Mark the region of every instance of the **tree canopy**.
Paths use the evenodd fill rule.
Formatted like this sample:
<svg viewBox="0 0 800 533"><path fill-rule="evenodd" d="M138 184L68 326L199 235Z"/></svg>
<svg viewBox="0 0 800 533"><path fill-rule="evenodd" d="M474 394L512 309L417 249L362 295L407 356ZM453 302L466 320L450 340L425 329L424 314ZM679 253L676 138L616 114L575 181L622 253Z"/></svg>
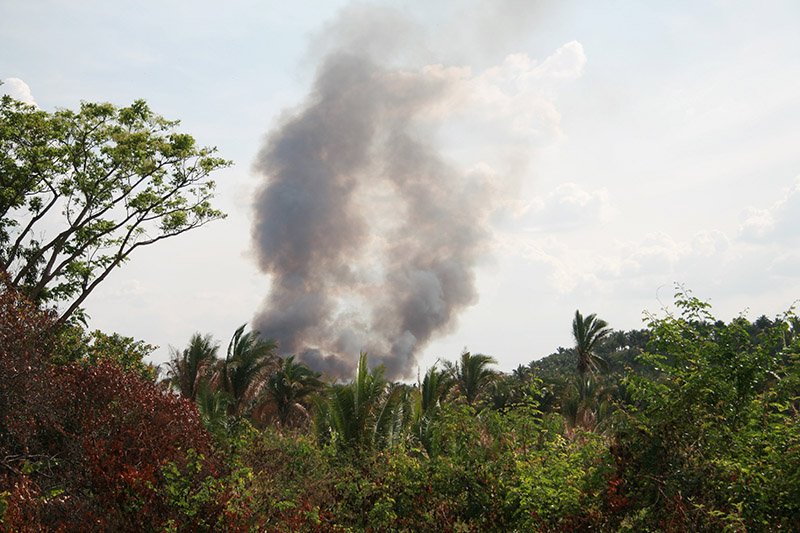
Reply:
<svg viewBox="0 0 800 533"><path fill-rule="evenodd" d="M85 299L112 270L128 259L134 250L183 233L226 215L211 206L215 184L208 176L214 171L229 166L230 162L215 156L216 148L199 147L192 136L174 131L179 121L170 121L152 112L144 101L138 100L128 107L117 107L108 103L82 103L78 111L60 109L51 113L3 95L0 101L0 269L8 272L12 284L32 301L60 304L63 308L58 319L62 323L77 311Z"/></svg>

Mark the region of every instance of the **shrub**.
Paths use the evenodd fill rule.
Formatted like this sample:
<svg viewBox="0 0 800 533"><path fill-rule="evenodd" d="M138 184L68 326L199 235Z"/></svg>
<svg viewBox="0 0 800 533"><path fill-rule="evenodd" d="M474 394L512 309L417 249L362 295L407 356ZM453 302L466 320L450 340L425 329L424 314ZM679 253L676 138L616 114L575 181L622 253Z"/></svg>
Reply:
<svg viewBox="0 0 800 533"><path fill-rule="evenodd" d="M228 471L211 446L212 440L199 421L196 407L187 401L164 393L153 383L106 361L90 365L75 363L55 365L47 361L59 342L53 326L53 314L36 308L7 286L0 296L0 433L0 523L5 530L37 530L41 529L138 531L145 530L214 530L223 522L234 529L249 517L233 508L238 496L224 484Z"/></svg>

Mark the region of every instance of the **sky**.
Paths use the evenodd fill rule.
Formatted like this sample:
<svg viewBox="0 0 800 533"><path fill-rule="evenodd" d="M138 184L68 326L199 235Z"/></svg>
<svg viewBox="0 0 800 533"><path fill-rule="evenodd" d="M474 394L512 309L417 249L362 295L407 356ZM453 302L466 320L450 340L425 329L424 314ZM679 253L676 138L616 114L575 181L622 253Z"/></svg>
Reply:
<svg viewBox="0 0 800 533"><path fill-rule="evenodd" d="M572 344L571 321L576 309L597 314L617 330L641 329L645 312L664 313L679 282L712 305L717 318L775 316L788 310L800 295L800 4L793 1L559 2L493 1L285 2L3 0L0 9L0 90L47 110L78 107L81 101L103 101L123 106L139 98L235 165L216 173L216 204L229 218L137 252L130 262L110 275L84 303L92 328L128 335L159 346L152 360L164 363L171 347L183 348L193 332L211 333L225 347L234 330L246 321L280 340L324 365L325 354L336 353L347 371L366 348L397 377L413 377L439 359L455 360L463 349L493 355L504 372ZM323 208L290 213L276 184L312 193ZM299 293L279 252L287 241L295 254L314 256L300 270L306 278ZM299 148L284 159L283 145L296 147L297 131L313 132L323 148ZM319 306L289 332L282 326L311 295ZM320 171L303 184L301 167L316 157ZM300 231L316 231L314 239L298 239Z"/></svg>

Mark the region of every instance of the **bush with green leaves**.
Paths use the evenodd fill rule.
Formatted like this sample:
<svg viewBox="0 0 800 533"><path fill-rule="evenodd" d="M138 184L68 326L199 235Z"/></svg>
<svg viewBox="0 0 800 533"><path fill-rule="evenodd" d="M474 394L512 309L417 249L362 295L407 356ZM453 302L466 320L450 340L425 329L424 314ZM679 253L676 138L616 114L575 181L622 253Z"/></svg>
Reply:
<svg viewBox="0 0 800 533"><path fill-rule="evenodd" d="M636 530L701 530L768 531L793 529L800 521L800 423L796 406L800 391L798 384L798 343L790 326L792 317L788 315L753 337L749 322L740 317L726 324L713 318L708 304L681 290L676 295L676 304L681 313L651 318L653 352L641 356L662 372L656 380L633 374L628 381L635 399L635 407L630 407L616 435L613 455L617 472L609 496L609 519L618 526Z"/></svg>

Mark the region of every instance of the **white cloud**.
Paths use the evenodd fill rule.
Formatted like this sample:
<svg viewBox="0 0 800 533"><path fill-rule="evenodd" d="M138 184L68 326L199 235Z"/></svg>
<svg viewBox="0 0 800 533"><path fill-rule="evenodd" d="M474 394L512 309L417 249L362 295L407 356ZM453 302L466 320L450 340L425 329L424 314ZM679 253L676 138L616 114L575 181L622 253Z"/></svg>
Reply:
<svg viewBox="0 0 800 533"><path fill-rule="evenodd" d="M731 243L727 236L722 232L718 230L704 230L695 234L691 243L691 248L694 254L703 257L711 257L725 252L730 249Z"/></svg>
<svg viewBox="0 0 800 533"><path fill-rule="evenodd" d="M445 133L470 143L472 147L511 145L543 147L566 139L561 127L561 116L555 105L557 90L560 86L581 76L586 60L581 44L574 41L564 45L540 63L523 53L509 54L500 64L476 74L470 67L444 67L440 65L428 65L421 73L433 82L446 81L450 84L448 98L429 108L429 116L437 121L446 118Z"/></svg>
<svg viewBox="0 0 800 533"><path fill-rule="evenodd" d="M587 61L580 43L573 41L561 47L540 64L526 54L512 54L507 56L501 65L488 69L469 82L468 96L473 112L491 120L496 120L506 128L510 125L511 132L540 144L548 144L563 139L564 135L560 128L561 116L555 106L553 89L561 84L579 78Z"/></svg>
<svg viewBox="0 0 800 533"><path fill-rule="evenodd" d="M529 235L507 236L503 243L502 252L520 257L529 265L531 278L546 280L547 286L557 294L566 294L574 292L580 287L585 288L596 285L596 278L592 270L583 268L586 263L580 256L580 252L572 249L554 236Z"/></svg>
<svg viewBox="0 0 800 533"><path fill-rule="evenodd" d="M575 240L571 235L537 231L505 236L504 251L520 258L530 266L532 274L546 281L549 288L559 294L587 295L592 294L620 295L633 291L647 291L666 283L701 280L711 283L739 283L743 277L738 270L751 271L750 264L736 259L747 254L738 254L725 234L715 230L702 230L687 240L681 240L664 231L650 232L630 241L615 241L611 239L586 240L582 231Z"/></svg>
<svg viewBox="0 0 800 533"><path fill-rule="evenodd" d="M625 274L667 275L673 272L680 259L690 251L690 246L677 242L668 234L664 232L656 232L645 235L643 239L634 245L627 248L622 261L633 269Z"/></svg>
<svg viewBox="0 0 800 533"><path fill-rule="evenodd" d="M742 239L748 241L758 241L769 235L774 231L775 225L775 221L770 210L747 207L742 214L742 218L744 219L739 228L739 234Z"/></svg>
<svg viewBox="0 0 800 533"><path fill-rule="evenodd" d="M541 80L560 80L571 81L579 78L582 74L587 61L582 45L576 41L571 41L560 48L540 65L533 70L534 78Z"/></svg>
<svg viewBox="0 0 800 533"><path fill-rule="evenodd" d="M608 196L608 192L604 189L589 191L574 183L564 183L543 197L536 198L531 205L529 211L529 216L525 222L532 225L534 229L541 231L566 231L594 225L609 219L613 212L612 206Z"/></svg>
<svg viewBox="0 0 800 533"><path fill-rule="evenodd" d="M800 237L798 229L800 225L800 176L798 176L793 184L784 194L783 198L767 209L751 207L746 208L742 213L743 220L739 228L739 237L744 241L763 244L776 243L796 243Z"/></svg>
<svg viewBox="0 0 800 533"><path fill-rule="evenodd" d="M31 92L30 88L22 79L16 78L8 78L3 80L3 84L0 88L0 91L24 103L36 106L37 105Z"/></svg>

